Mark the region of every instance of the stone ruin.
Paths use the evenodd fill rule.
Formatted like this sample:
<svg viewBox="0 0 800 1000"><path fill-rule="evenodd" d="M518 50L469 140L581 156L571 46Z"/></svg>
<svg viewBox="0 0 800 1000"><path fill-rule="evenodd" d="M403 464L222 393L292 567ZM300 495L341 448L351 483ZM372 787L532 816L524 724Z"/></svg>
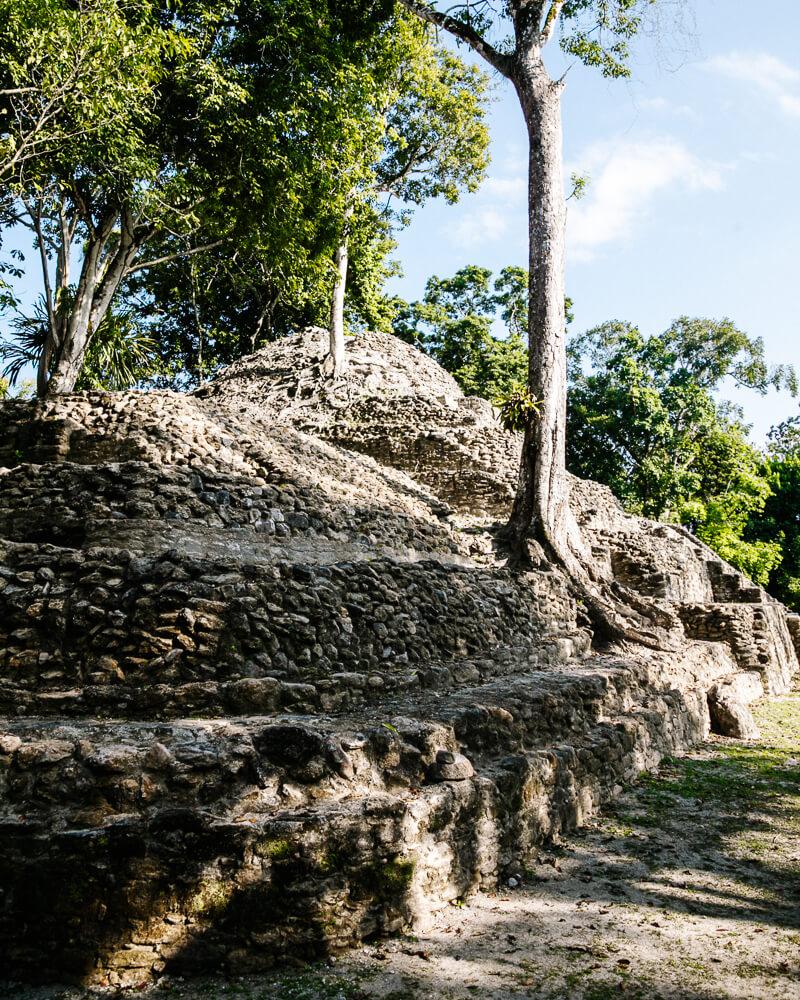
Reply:
<svg viewBox="0 0 800 1000"><path fill-rule="evenodd" d="M28 980L126 984L161 975L259 971L289 957L320 957L374 936L425 926L439 907L518 871L540 843L580 824L641 770L705 737L711 723L750 736L747 700L785 691L797 666L798 619L681 528L626 515L606 488L573 479L571 505L597 566L626 591L671 611L678 625L674 650L593 651L588 619L558 571L510 572L496 557L491 527L513 496L520 441L500 428L488 402L463 396L453 380L420 352L388 336L366 333L348 342L349 371L333 385L320 375L326 335L313 329L242 360L195 394L87 392L50 401L8 400L0 408L0 975Z"/></svg>

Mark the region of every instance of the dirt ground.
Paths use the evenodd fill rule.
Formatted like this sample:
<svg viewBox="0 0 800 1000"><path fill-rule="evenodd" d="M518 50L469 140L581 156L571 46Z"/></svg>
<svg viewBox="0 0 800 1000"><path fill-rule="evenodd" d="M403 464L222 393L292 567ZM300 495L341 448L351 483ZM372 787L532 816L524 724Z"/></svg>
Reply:
<svg viewBox="0 0 800 1000"><path fill-rule="evenodd" d="M792 694L755 708L763 738L750 744L718 738L677 759L665 759L657 775L645 776L591 824L558 845L550 845L511 883L449 907L431 933L369 945L337 960L267 977L192 982L168 979L120 991L55 987L36 989L0 982L2 1000L96 1000L133 995L155 1000L181 996L187 1000L422 1000L428 998L510 1000L603 1000L621 997L643 1000L798 1000L800 996L800 684Z"/></svg>

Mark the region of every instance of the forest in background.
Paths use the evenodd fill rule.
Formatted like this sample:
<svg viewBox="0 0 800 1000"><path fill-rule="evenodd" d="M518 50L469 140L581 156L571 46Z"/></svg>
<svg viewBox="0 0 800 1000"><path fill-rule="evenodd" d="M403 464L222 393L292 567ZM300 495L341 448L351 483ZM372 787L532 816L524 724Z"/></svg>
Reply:
<svg viewBox="0 0 800 1000"><path fill-rule="evenodd" d="M34 366L41 395L55 376L65 388L152 386L189 389L235 359L309 324L334 325L337 287L344 293L342 323L351 331L381 328L419 346L451 372L464 390L503 403L527 381L528 271L511 265L496 276L471 266L448 278L431 277L420 301L408 303L386 294L396 230L431 197L454 201L481 182L487 165L489 80L410 13L383 0L318 4L307 0L263 0L259 4L191 2L0 0L0 295L5 392ZM629 511L680 523L786 603L800 610L800 418L791 416L773 429L765 450L750 442L745 412L718 397L730 381L762 394L779 387L797 391L792 368L766 366L763 345L726 319L679 318L661 334L615 319L570 338L566 467L574 473L609 485ZM21 304L17 284L38 271L42 294L31 309ZM31 252L2 251L20 227L28 231ZM64 347L82 343L78 362Z"/></svg>

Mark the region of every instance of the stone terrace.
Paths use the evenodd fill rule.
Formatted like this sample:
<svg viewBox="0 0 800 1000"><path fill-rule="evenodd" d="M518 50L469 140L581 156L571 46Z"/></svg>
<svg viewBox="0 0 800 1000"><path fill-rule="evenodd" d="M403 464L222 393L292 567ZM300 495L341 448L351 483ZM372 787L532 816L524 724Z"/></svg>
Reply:
<svg viewBox="0 0 800 1000"><path fill-rule="evenodd" d="M517 869L537 843L579 823L641 769L703 737L710 723L706 693L721 679L754 672L769 692L783 690L796 666L797 619L680 529L627 516L606 489L574 480L572 507L599 568L641 599L662 603L686 632L672 651L593 652L588 621L559 572L512 573L496 562L490 522L512 495L519 441L499 428L487 402L463 398L450 376L408 345L374 333L349 342L349 373L333 385L319 375L324 341L317 330L244 359L192 397L169 393L80 393L55 402L11 401L0 404L0 816L0 974L43 980L137 983L150 975L262 969L284 958L335 951L374 935L425 924L433 910Z"/></svg>

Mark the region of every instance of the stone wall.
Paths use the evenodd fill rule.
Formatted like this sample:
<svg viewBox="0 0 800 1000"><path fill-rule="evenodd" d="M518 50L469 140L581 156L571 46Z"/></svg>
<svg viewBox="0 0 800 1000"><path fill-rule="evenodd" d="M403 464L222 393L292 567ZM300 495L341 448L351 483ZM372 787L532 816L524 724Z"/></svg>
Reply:
<svg viewBox="0 0 800 1000"><path fill-rule="evenodd" d="M397 471L304 435L291 427L268 422L260 414L241 416L236 409L170 392L120 393L90 392L64 397L58 401L10 400L0 401L0 468L6 467L0 498L0 515L7 519L32 503L46 506L54 501L70 517L91 515L95 495L113 517L192 519L212 525L268 521L271 508L300 515L297 530L323 530L332 540L347 540L341 532L383 533L370 544L416 544L422 549L443 548L458 552L458 541L443 522L449 508L420 484ZM128 508L125 492L133 492ZM321 521L322 527L304 523Z"/></svg>
<svg viewBox="0 0 800 1000"><path fill-rule="evenodd" d="M403 563L381 560L314 565L282 561L265 565L210 561L171 553L153 557L113 548L66 549L51 545L0 543L0 705L17 714L81 713L149 715L204 710L272 711L287 707L328 710L434 682L439 675L460 680L478 670L455 663L509 647L525 647L525 665L563 658L588 649L588 636L576 626L576 605L561 578L548 573L522 576L432 562Z"/></svg>
<svg viewBox="0 0 800 1000"><path fill-rule="evenodd" d="M543 840L579 823L644 768L704 737L710 724L705 693L743 668L758 670L769 690L782 690L795 669L799 621L681 529L628 516L604 488L572 479L572 509L599 572L631 598L652 602L678 621L669 653L592 651L588 616L560 571L512 573L498 562L489 519L502 515L515 482L519 439L501 431L489 404L463 398L450 377L413 348L376 334L350 341L351 370L337 383L320 378L322 334L313 331L294 343L273 344L191 398L171 393L78 393L55 402L0 401L0 777L0 975L125 985L159 974L254 971L288 956L325 955L374 935L424 925L434 910L519 868Z"/></svg>
<svg viewBox="0 0 800 1000"><path fill-rule="evenodd" d="M406 471L454 508L480 516L504 516L512 502L518 477L521 436L503 431L491 406L486 400L470 397L447 402L416 397L405 397L399 400L376 397L357 401L341 419L315 423L308 419L298 423L301 428L342 446L365 453L382 463Z"/></svg>
<svg viewBox="0 0 800 1000"><path fill-rule="evenodd" d="M744 671L757 671L762 677L767 694L780 694L786 691L797 668L797 651L788 626L785 608L775 602L767 603L680 605L677 610L689 638L726 643L730 648L738 667Z"/></svg>
<svg viewBox="0 0 800 1000"><path fill-rule="evenodd" d="M542 840L580 823L621 784L669 753L703 736L707 722L702 697L644 683L655 664L607 661L587 675L539 675L462 694L455 703L430 710L426 721L384 713L380 723L362 731L363 718L321 717L167 723L12 722L0 739L0 790L12 813L2 820L0 935L4 942L3 969L36 980L133 983L159 973L194 975L212 970L236 974L268 967L280 956L319 957L372 935L425 925L433 909L514 871ZM432 768L441 751L469 754L473 776L443 781ZM706 663L701 654L695 668L714 673L726 665Z"/></svg>

